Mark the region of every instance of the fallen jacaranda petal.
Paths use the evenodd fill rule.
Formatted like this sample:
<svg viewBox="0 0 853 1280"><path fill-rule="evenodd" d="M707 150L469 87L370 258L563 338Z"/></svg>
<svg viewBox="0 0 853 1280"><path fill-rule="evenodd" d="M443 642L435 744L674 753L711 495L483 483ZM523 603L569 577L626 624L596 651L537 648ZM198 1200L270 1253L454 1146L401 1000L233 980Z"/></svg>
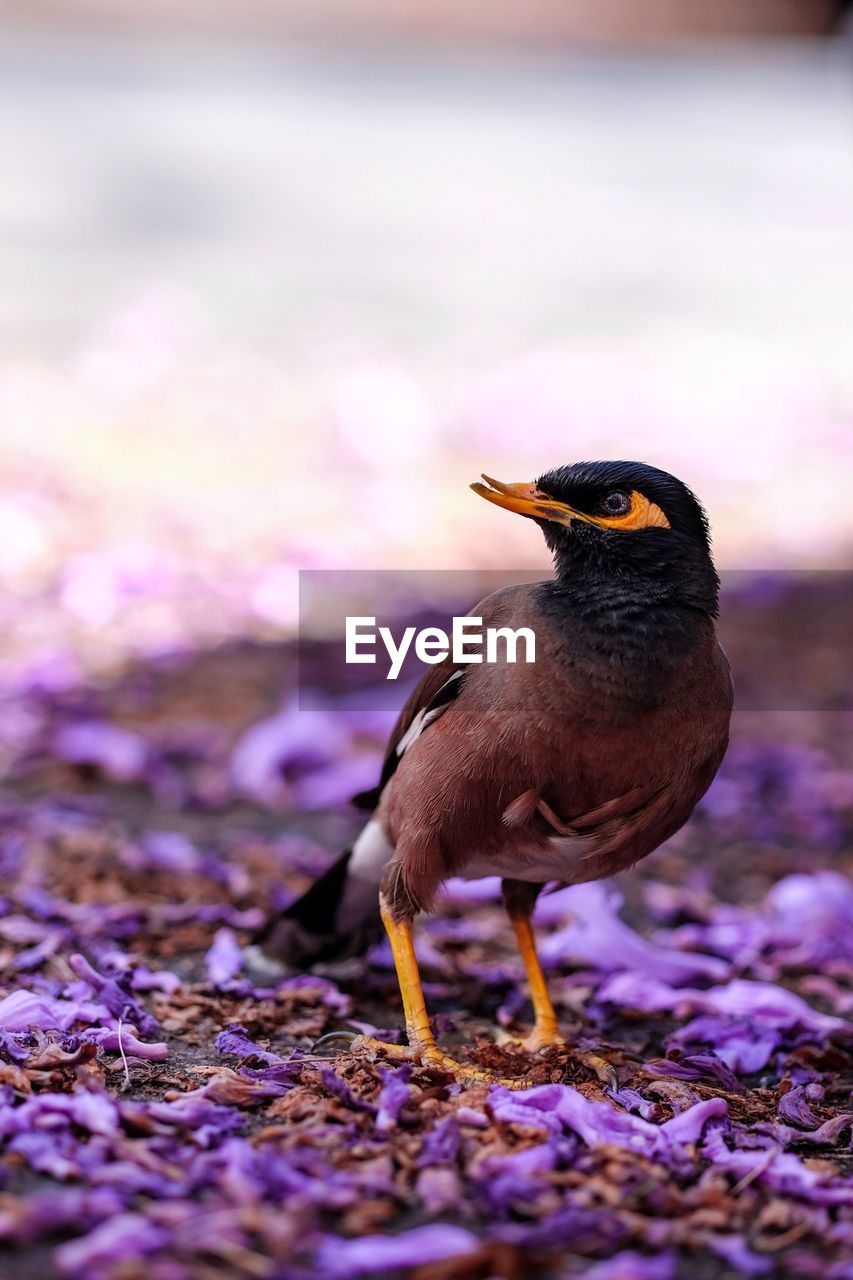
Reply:
<svg viewBox="0 0 853 1280"><path fill-rule="evenodd" d="M820 1102L825 1092L824 1087L815 1081L808 1084L795 1086L781 1096L777 1105L777 1113L784 1121L806 1128L815 1128L819 1123L810 1104Z"/></svg>
<svg viewBox="0 0 853 1280"><path fill-rule="evenodd" d="M853 1145L853 1113L843 1113L833 1117L811 1130L804 1130L780 1124L772 1124L765 1127L784 1146L802 1143L809 1143L820 1146L835 1146L846 1131L849 1135L848 1147Z"/></svg>
<svg viewBox="0 0 853 1280"><path fill-rule="evenodd" d="M555 1123L576 1133L588 1144L613 1143L651 1156L669 1151L674 1144L693 1143L698 1141L708 1120L727 1116L727 1104L723 1098L713 1098L697 1104L659 1126L619 1110L607 1103L591 1101L569 1085L544 1085L515 1096L499 1085L490 1091L490 1105L496 1119L512 1123L523 1123L554 1132Z"/></svg>
<svg viewBox="0 0 853 1280"><path fill-rule="evenodd" d="M548 1188L547 1175L556 1169L570 1167L578 1144L574 1135L551 1135L545 1142L507 1155L488 1156L477 1166L477 1178L480 1196L490 1216L506 1219L516 1214L521 1207L536 1202Z"/></svg>
<svg viewBox="0 0 853 1280"><path fill-rule="evenodd" d="M292 785L300 807L310 809L326 809L347 803L352 796L373 786L378 774L377 760L373 753L364 753L354 757L336 760L302 776Z"/></svg>
<svg viewBox="0 0 853 1280"><path fill-rule="evenodd" d="M737 1077L724 1061L712 1053L699 1055L688 1055L677 1061L666 1059L655 1059L646 1063L645 1068L650 1074L686 1080L695 1080L708 1076L716 1078L725 1089L735 1092L739 1091L741 1087Z"/></svg>
<svg viewBox="0 0 853 1280"><path fill-rule="evenodd" d="M381 1132L387 1132L396 1128L400 1112L409 1100L409 1084L412 1073L411 1063L405 1063L398 1068L380 1071L382 1086L378 1101L378 1109L376 1119L376 1129Z"/></svg>
<svg viewBox="0 0 853 1280"><path fill-rule="evenodd" d="M739 966L752 965L756 970L768 972L782 969L819 968L829 960L853 959L853 886L846 877L835 871L825 869L809 874L795 874L784 877L771 887L763 903L751 910L722 903L713 907L707 923L686 925L659 935L685 946L699 946L737 961Z"/></svg>
<svg viewBox="0 0 853 1280"><path fill-rule="evenodd" d="M158 1023L139 1003L135 998L121 983L127 978L104 977L79 953L70 955L68 960L69 966L78 978L89 985L96 993L100 1002L105 1006L113 1018L132 1022L144 1034L156 1034L159 1029Z"/></svg>
<svg viewBox="0 0 853 1280"><path fill-rule="evenodd" d="M354 1239L326 1238L317 1249L315 1261L321 1274L330 1277L346 1277L420 1266L473 1252L478 1248L478 1241L473 1233L460 1227L446 1224L434 1224L415 1228L395 1236L375 1235Z"/></svg>
<svg viewBox="0 0 853 1280"><path fill-rule="evenodd" d="M623 1242L627 1233L627 1226L618 1216L598 1208L577 1207L570 1204L532 1224L506 1223L498 1227L494 1233L495 1237L508 1242L525 1251L574 1248L582 1251L613 1252Z"/></svg>
<svg viewBox="0 0 853 1280"><path fill-rule="evenodd" d="M26 1099L3 1122L4 1131L9 1132L7 1125L13 1123L15 1132L26 1132L39 1127L53 1127L56 1120L61 1119L75 1124L91 1133L108 1135L116 1132L119 1122L119 1113L115 1100L104 1093L85 1090L79 1090L71 1094L49 1093L34 1095Z"/></svg>
<svg viewBox="0 0 853 1280"><path fill-rule="evenodd" d="M282 1064L287 1060L280 1055L261 1048L250 1039L245 1029L238 1024L233 1023L216 1036L215 1047L219 1053L236 1055L241 1058L255 1058L263 1062L267 1065Z"/></svg>
<svg viewBox="0 0 853 1280"><path fill-rule="evenodd" d="M460 1178L456 1169L445 1165L431 1165L420 1170L415 1180L415 1190L427 1213L432 1216L455 1211L464 1195Z"/></svg>
<svg viewBox="0 0 853 1280"><path fill-rule="evenodd" d="M780 1193L828 1205L850 1205L853 1201L853 1195L847 1185L833 1176L830 1171L807 1166L798 1156L774 1146L764 1150L738 1150L727 1147L723 1134L718 1130L711 1130L702 1145L703 1154L718 1167L730 1172L738 1182L746 1178L766 1183Z"/></svg>
<svg viewBox="0 0 853 1280"><path fill-rule="evenodd" d="M170 970L160 969L153 971L144 965L137 964L132 966L130 980L130 986L133 991L160 991L170 995L178 991L183 984L182 979Z"/></svg>
<svg viewBox="0 0 853 1280"><path fill-rule="evenodd" d="M346 994L330 979L312 974L299 974L276 983L275 988L277 992L291 991L304 992L306 999L317 996L324 1006L341 1014L349 1013L352 1005L351 997Z"/></svg>
<svg viewBox="0 0 853 1280"><path fill-rule="evenodd" d="M121 1213L101 1223L85 1236L62 1245L55 1251L54 1258L60 1271L69 1276L85 1275L97 1268L116 1266L133 1261L166 1247L170 1241L168 1232L139 1213Z"/></svg>
<svg viewBox="0 0 853 1280"><path fill-rule="evenodd" d="M731 1071L749 1074L763 1069L784 1040L784 1032L762 1024L760 1020L734 1019L725 1016L719 1017L705 1016L693 1019L671 1033L667 1041L667 1046L686 1044L700 1044L713 1046L715 1056Z"/></svg>
<svg viewBox="0 0 853 1280"><path fill-rule="evenodd" d="M643 938L620 919L618 913L622 897L606 883L590 883L573 886L542 898L537 903L537 919L555 920L570 917L569 923L543 939L539 948L543 961L550 963L579 960L608 972L627 970L633 976L644 976L674 984L696 978L720 979L726 976L729 965L715 957L685 952L658 945Z"/></svg>
<svg viewBox="0 0 853 1280"><path fill-rule="evenodd" d="M332 766L346 755L348 736L335 715L319 710L301 711L294 705L289 705L275 715L252 725L242 736L234 750L231 761L231 775L236 789L266 804L280 804L286 801L289 787L298 781L327 766Z"/></svg>
<svg viewBox="0 0 853 1280"><path fill-rule="evenodd" d="M169 1057L169 1045L164 1042L145 1042L140 1040L129 1027L123 1026L119 1029L97 1028L89 1028L81 1032L79 1038L81 1042L96 1044L102 1050L123 1054L128 1057L152 1061L163 1061Z"/></svg>
<svg viewBox="0 0 853 1280"><path fill-rule="evenodd" d="M140 736L105 722L87 721L65 725L56 732L52 743L53 750L58 757L74 764L96 766L109 776L123 782L133 781L143 774L147 758L146 744Z"/></svg>
<svg viewBox="0 0 853 1280"><path fill-rule="evenodd" d="M608 1091L608 1096L627 1111L637 1114L645 1120L652 1121L658 1114L660 1110L659 1102L645 1100L640 1093L633 1089L623 1087L615 1092ZM646 1070L651 1070L651 1064L647 1064Z"/></svg>
<svg viewBox="0 0 853 1280"><path fill-rule="evenodd" d="M143 834L140 843L143 863L151 867L186 875L199 874L203 869L203 859L201 854L184 833L164 830L152 830Z"/></svg>
<svg viewBox="0 0 853 1280"><path fill-rule="evenodd" d="M418 1163L422 1168L443 1163L453 1163L457 1158L461 1143L460 1121L458 1115L451 1114L442 1118L427 1134L424 1139Z"/></svg>
<svg viewBox="0 0 853 1280"><path fill-rule="evenodd" d="M597 1263L584 1270L584 1280L671 1280L675 1272L676 1260L672 1253L650 1256L642 1255L634 1251L628 1250L618 1253L613 1257Z"/></svg>
<svg viewBox="0 0 853 1280"><path fill-rule="evenodd" d="M37 1190L26 1198L6 1205L0 1212L0 1239L24 1243L36 1240L42 1241L50 1234L71 1228L85 1232L98 1223L119 1213L123 1207L121 1198L113 1189L102 1187L63 1187L47 1190Z"/></svg>
<svg viewBox="0 0 853 1280"><path fill-rule="evenodd" d="M216 933L212 944L205 957L205 966L211 983L217 987L222 987L235 978L240 971L243 963L243 952L232 929L223 926Z"/></svg>
<svg viewBox="0 0 853 1280"><path fill-rule="evenodd" d="M10 1031L0 1029L0 1052L8 1061L17 1062L25 1062L29 1054L29 1049L18 1040Z"/></svg>
<svg viewBox="0 0 853 1280"><path fill-rule="evenodd" d="M835 1031L852 1031L851 1026L842 1019L819 1013L793 992L773 984L739 979L704 991L686 988L675 989L663 982L651 978L641 979L628 973L612 975L597 992L598 999L650 1011L657 1010L681 1010L753 1018L767 1026L785 1029L804 1028L825 1035Z"/></svg>
<svg viewBox="0 0 853 1280"><path fill-rule="evenodd" d="M102 1006L90 1003L59 999L22 989L18 989L0 1000L0 1028L10 1031L26 1031L31 1026L37 1026L43 1030L69 1030L76 1022L86 1022L110 1017L108 1011Z"/></svg>
<svg viewBox="0 0 853 1280"><path fill-rule="evenodd" d="M740 1276L761 1276L772 1270L773 1264L770 1259L754 1252L742 1237L735 1235L727 1236L715 1235L708 1239L709 1247L735 1269Z"/></svg>
<svg viewBox="0 0 853 1280"><path fill-rule="evenodd" d="M322 1069L320 1073L323 1085L332 1093L343 1101L350 1107L357 1111L366 1111L374 1115L377 1109L375 1105L356 1095L345 1081L336 1073L332 1067L327 1067Z"/></svg>

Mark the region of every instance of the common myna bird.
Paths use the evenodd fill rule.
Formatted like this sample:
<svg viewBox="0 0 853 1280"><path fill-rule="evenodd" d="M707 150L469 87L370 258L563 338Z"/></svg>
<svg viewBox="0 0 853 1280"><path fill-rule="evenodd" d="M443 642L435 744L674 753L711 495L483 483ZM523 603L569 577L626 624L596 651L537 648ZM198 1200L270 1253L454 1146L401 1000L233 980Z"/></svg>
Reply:
<svg viewBox="0 0 853 1280"><path fill-rule="evenodd" d="M672 475L640 462L580 462L549 471L532 484L503 484L486 477L470 487L488 502L536 521L553 555L556 575L551 580L496 591L471 610L488 627L532 628L536 637L535 662L454 665L452 655L428 669L402 710L389 742L378 787L366 797L374 812L356 842L298 901L264 928L256 940L267 955L301 967L354 954L370 943L380 916L393 950L407 1027L408 1049L363 1039L368 1048L438 1066L461 1080L491 1078L487 1072L455 1062L437 1046L426 1010L412 938L413 918L430 907L445 878L501 876L504 902L525 965L536 1021L524 1044L530 1051L563 1042L536 951L530 919L537 896L547 884L569 885L617 874L654 850L684 824L716 773L727 746L732 699L730 668L715 634L719 581L711 558L707 517L693 493Z"/></svg>

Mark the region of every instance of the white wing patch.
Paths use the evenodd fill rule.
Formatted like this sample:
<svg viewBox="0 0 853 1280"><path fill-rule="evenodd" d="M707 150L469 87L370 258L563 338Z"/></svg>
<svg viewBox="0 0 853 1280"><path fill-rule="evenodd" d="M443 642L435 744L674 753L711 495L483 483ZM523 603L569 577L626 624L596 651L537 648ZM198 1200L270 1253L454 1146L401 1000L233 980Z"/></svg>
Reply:
<svg viewBox="0 0 853 1280"><path fill-rule="evenodd" d="M455 671L439 689L430 703L419 712L413 719L407 730L401 737L396 747L396 754L399 760L413 744L427 727L439 717L446 709L450 699L442 696L453 682L461 678L465 673L461 671Z"/></svg>

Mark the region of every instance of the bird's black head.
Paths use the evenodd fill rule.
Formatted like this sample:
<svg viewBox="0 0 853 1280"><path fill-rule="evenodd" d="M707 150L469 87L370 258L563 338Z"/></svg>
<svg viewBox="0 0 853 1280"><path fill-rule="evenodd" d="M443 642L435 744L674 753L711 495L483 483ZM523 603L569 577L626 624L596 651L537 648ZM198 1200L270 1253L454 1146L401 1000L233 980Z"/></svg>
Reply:
<svg viewBox="0 0 853 1280"><path fill-rule="evenodd" d="M641 462L606 461L575 463L546 472L532 484L502 484L483 475L484 484L472 484L474 491L496 504L537 521L553 554L559 580L604 589L616 580L624 587L633 582L637 591L651 602L678 603L715 615L717 609L718 579L711 559L708 520L693 491L671 474Z"/></svg>

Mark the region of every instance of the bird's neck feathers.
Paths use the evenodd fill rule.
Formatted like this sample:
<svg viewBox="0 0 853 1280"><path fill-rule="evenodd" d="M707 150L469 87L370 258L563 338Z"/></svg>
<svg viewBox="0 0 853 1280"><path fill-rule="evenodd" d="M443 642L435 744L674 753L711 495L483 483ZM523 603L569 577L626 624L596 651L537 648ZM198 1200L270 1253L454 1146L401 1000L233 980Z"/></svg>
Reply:
<svg viewBox="0 0 853 1280"><path fill-rule="evenodd" d="M617 666L636 690L648 683L650 694L666 676L684 663L707 639L717 612L719 581L708 551L663 529L658 536L618 533L579 547L569 540L554 549L556 578L543 586L542 608L563 635L574 662L588 656L593 666L603 658L609 667Z"/></svg>
<svg viewBox="0 0 853 1280"><path fill-rule="evenodd" d="M623 604L634 615L643 610L653 613L661 609L683 609L715 618L718 610L719 580L708 548L669 530L648 529L640 533L574 534L552 545L556 578L554 585L555 597L570 601L573 611L579 609L592 619L599 613L606 617Z"/></svg>

